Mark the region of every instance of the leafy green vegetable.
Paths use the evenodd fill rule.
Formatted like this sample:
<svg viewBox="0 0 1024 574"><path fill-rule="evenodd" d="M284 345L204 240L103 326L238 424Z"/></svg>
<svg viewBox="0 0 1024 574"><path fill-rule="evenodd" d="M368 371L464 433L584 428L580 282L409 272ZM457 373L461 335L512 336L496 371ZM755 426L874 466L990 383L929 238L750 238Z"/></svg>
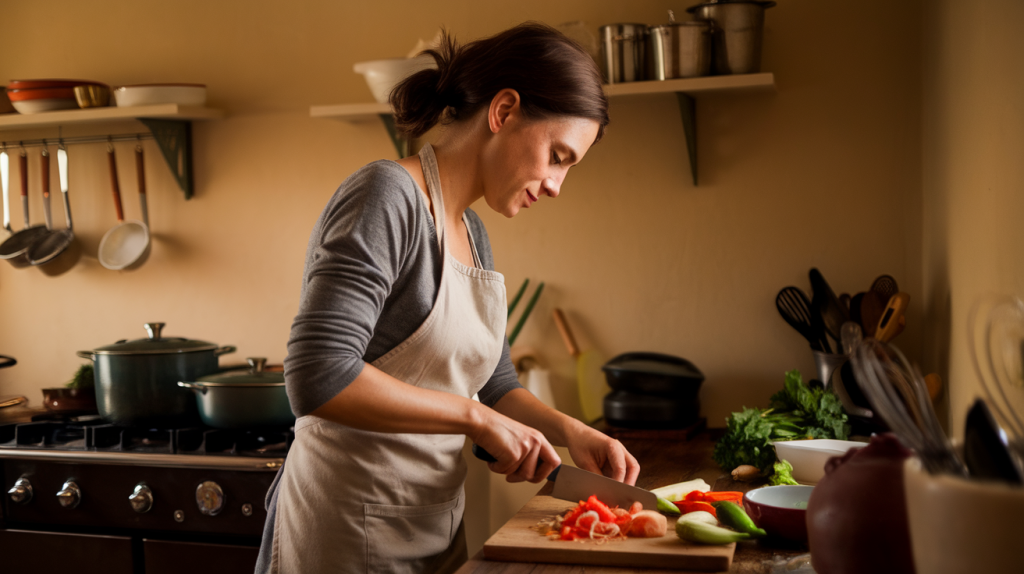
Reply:
<svg viewBox="0 0 1024 574"><path fill-rule="evenodd" d="M66 388L92 388L95 386L94 369L93 364L89 363L80 366L74 375L71 381L67 383Z"/></svg>
<svg viewBox="0 0 1024 574"><path fill-rule="evenodd" d="M799 371L793 370L786 373L782 391L772 394L770 408L764 410L744 407L742 411L733 413L727 420L727 432L716 445L713 455L714 460L724 469L730 470L744 464L756 466L766 477L775 473L776 456L772 442L802 438L827 438L844 440L848 438L850 430L847 417L837 397L830 391L820 388L811 388L803 384Z"/></svg>
<svg viewBox="0 0 1024 574"><path fill-rule="evenodd" d="M789 462L783 459L773 465L774 473L769 480L769 485L799 485L793 478L792 475L793 466Z"/></svg>

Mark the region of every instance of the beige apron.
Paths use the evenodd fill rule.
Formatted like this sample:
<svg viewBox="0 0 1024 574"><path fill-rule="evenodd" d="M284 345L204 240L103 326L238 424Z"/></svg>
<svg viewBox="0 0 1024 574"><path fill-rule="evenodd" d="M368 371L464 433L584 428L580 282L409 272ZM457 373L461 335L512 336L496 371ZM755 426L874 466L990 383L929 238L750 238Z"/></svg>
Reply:
<svg viewBox="0 0 1024 574"><path fill-rule="evenodd" d="M278 491L271 573L426 573L455 571L467 558L462 523L465 500L463 486L467 467L462 455L465 436L379 433L355 429L310 415L299 418ZM437 299L425 322L407 339L374 362L373 366L408 384L471 398L492 375L500 358L506 322L506 294L502 274L482 269L470 236L476 267L468 267L450 255L444 230L444 210L436 160L430 145L425 145L419 155L434 210L434 222L444 260Z"/></svg>

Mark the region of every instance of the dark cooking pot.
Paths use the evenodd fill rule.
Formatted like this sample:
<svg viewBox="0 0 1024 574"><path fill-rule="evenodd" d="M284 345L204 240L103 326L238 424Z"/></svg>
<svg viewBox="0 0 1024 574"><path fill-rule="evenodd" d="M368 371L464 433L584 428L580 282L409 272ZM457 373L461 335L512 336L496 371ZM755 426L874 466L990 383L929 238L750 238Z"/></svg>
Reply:
<svg viewBox="0 0 1024 574"><path fill-rule="evenodd" d="M602 367L609 385L613 390L645 395L658 395L677 399L696 398L704 377L701 371L686 359L666 354L645 352L634 352L618 355Z"/></svg>
<svg viewBox="0 0 1024 574"><path fill-rule="evenodd" d="M295 421L286 392L283 373L264 371L266 358L249 358L250 369L241 371L230 371L201 377L195 382L178 381L177 386L195 391L199 414L205 424L218 428L241 428L291 425Z"/></svg>
<svg viewBox="0 0 1024 574"><path fill-rule="evenodd" d="M237 350L232 346L219 347L215 344L196 340L163 337L161 333L164 323L146 323L148 338L129 341L125 340L89 351L79 351L77 355L94 361L97 410L102 417L116 424L131 426L176 427L195 423L199 421L195 400L189 391L178 387L176 382L194 380L218 370L218 356Z"/></svg>

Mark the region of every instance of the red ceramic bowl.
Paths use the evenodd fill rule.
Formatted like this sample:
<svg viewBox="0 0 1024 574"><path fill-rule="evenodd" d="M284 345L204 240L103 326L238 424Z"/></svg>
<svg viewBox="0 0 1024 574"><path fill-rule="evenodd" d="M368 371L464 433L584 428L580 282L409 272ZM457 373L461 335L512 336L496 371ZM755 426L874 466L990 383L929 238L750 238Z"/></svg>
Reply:
<svg viewBox="0 0 1024 574"><path fill-rule="evenodd" d="M813 486L802 486L783 485L781 486L770 486L752 490L745 493L743 500L745 510L758 526L766 531L769 537L806 545L808 538L806 522L806 509Z"/></svg>
<svg viewBox="0 0 1024 574"><path fill-rule="evenodd" d="M61 88L43 88L7 90L7 95L12 102L40 99L75 99L75 96L73 87L63 87Z"/></svg>
<svg viewBox="0 0 1024 574"><path fill-rule="evenodd" d="M84 80L58 79L35 79L31 80L12 80L8 86L8 90L32 89L43 88L72 88L79 85L103 85L99 82Z"/></svg>

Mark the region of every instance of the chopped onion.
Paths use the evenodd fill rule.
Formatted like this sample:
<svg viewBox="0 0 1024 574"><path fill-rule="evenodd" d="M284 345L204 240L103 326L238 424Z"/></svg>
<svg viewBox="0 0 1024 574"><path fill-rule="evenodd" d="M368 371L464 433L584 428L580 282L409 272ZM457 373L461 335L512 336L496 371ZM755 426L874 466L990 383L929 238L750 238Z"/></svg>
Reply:
<svg viewBox="0 0 1024 574"><path fill-rule="evenodd" d="M590 532L590 539L605 538L612 538L619 535L620 529L618 525L614 523L604 523L595 521L591 527ZM610 528L608 533L600 533L594 532L598 525L604 525Z"/></svg>

